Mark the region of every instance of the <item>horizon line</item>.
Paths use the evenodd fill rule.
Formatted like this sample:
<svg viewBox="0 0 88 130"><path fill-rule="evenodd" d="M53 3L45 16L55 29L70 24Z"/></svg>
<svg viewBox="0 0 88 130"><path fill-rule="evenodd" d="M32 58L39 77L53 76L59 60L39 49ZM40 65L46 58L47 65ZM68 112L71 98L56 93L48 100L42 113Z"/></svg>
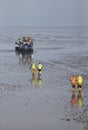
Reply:
<svg viewBox="0 0 88 130"><path fill-rule="evenodd" d="M51 28L88 28L88 26L51 26L53 25L49 26L51 25L47 26L20 26L16 25L18 26L0 26L0 28L9 28L7 27L11 28L9 27L13 28L11 27L16 28L16 27L21 28L42 28L40 27L44 28L48 28L46 27Z"/></svg>

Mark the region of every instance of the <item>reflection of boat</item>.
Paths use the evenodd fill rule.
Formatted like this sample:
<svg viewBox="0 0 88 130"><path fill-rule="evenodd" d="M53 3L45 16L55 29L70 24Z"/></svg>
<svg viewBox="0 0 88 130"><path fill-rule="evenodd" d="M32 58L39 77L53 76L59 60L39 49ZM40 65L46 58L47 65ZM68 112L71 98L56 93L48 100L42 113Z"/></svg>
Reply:
<svg viewBox="0 0 88 130"><path fill-rule="evenodd" d="M33 53L25 53L19 52L21 53L17 53L15 54L19 55L19 64L24 64L31 63L31 62L33 58Z"/></svg>
<svg viewBox="0 0 88 130"><path fill-rule="evenodd" d="M20 40L14 44L18 45L15 47L16 52L17 51L22 52L33 52L33 41L31 37L23 37L18 39Z"/></svg>

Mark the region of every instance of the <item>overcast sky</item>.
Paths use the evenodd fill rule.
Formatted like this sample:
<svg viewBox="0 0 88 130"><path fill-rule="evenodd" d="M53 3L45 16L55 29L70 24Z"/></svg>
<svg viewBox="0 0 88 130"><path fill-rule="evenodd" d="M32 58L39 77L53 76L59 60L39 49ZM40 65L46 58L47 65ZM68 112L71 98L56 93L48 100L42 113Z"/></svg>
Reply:
<svg viewBox="0 0 88 130"><path fill-rule="evenodd" d="M88 0L0 0L0 26L50 26L52 25L57 26L88 26Z"/></svg>

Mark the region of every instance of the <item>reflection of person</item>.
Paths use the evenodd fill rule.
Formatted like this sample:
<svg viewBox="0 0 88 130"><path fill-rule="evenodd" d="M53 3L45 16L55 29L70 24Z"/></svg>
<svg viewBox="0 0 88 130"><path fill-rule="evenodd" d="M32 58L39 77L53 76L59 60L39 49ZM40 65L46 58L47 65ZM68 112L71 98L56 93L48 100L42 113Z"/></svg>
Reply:
<svg viewBox="0 0 88 130"><path fill-rule="evenodd" d="M79 93L82 89L83 79L81 75L78 75L77 78L77 86Z"/></svg>
<svg viewBox="0 0 88 130"><path fill-rule="evenodd" d="M77 105L80 107L82 107L83 101L82 95L80 91L77 96Z"/></svg>
<svg viewBox="0 0 88 130"><path fill-rule="evenodd" d="M32 77L31 82L32 86L35 87L36 85L36 81L35 77Z"/></svg>
<svg viewBox="0 0 88 130"><path fill-rule="evenodd" d="M32 77L31 80L32 87L34 88L38 87L42 87L42 79L37 79L34 77Z"/></svg>
<svg viewBox="0 0 88 130"><path fill-rule="evenodd" d="M41 87L42 85L42 79L40 78L37 79L38 83L38 86Z"/></svg>
<svg viewBox="0 0 88 130"><path fill-rule="evenodd" d="M72 92L72 96L70 102L73 107L75 105L77 101L76 100L75 92Z"/></svg>
<svg viewBox="0 0 88 130"><path fill-rule="evenodd" d="M77 79L75 75L73 75L70 77L70 81L72 86L72 92L75 92L75 87L77 83Z"/></svg>

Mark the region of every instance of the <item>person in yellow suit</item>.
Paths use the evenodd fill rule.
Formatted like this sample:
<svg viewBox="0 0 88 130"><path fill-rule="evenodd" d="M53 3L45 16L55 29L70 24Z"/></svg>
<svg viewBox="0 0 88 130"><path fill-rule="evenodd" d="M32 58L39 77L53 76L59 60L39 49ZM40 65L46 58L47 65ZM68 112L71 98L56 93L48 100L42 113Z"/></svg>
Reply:
<svg viewBox="0 0 88 130"><path fill-rule="evenodd" d="M35 78L36 68L36 64L34 63L32 63L31 66L32 77Z"/></svg>
<svg viewBox="0 0 88 130"><path fill-rule="evenodd" d="M38 67L37 65L38 74L38 78L40 78L42 70L43 67L41 63L39 61Z"/></svg>
<svg viewBox="0 0 88 130"><path fill-rule="evenodd" d="M83 81L83 79L81 75L78 75L77 78L77 86L79 93L82 89Z"/></svg>

